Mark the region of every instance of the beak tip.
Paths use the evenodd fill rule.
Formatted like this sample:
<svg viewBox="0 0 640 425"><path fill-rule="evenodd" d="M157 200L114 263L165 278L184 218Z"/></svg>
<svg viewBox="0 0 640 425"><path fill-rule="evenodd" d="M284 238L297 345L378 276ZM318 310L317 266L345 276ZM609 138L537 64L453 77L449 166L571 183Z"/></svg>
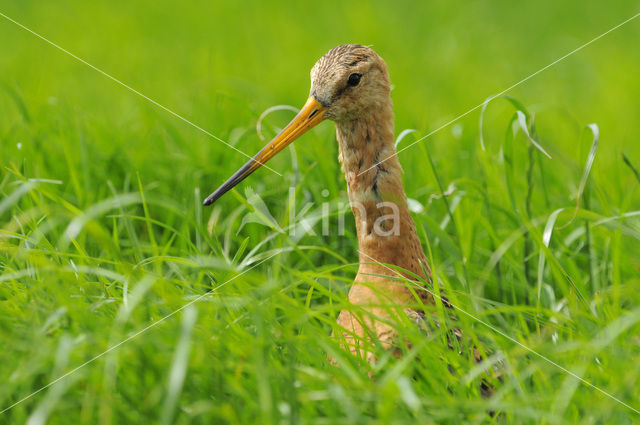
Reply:
<svg viewBox="0 0 640 425"><path fill-rule="evenodd" d="M214 203L215 199L211 195L205 199L203 203L203 206L209 206Z"/></svg>

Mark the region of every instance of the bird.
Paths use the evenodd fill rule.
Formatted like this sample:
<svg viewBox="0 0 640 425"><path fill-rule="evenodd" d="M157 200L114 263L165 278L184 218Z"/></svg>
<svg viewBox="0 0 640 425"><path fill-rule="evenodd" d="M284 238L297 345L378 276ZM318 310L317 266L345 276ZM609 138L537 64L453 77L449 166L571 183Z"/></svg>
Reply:
<svg viewBox="0 0 640 425"><path fill-rule="evenodd" d="M402 180L403 170L398 159L394 141L394 118L390 79L386 62L372 48L357 44L344 44L331 49L316 62L310 73L311 85L309 97L300 111L282 131L203 202L205 206L212 204L304 133L327 119L334 122L340 160L345 178L350 205L355 219L359 256L359 268L348 294L349 303L356 308L342 309L337 318L343 347L353 354L374 362L372 345L380 344L385 348L391 348L397 335L394 325L403 313L415 320L425 314L416 305L416 295L424 304L434 304L434 295L426 286L431 280L431 272L410 211ZM413 288L398 281L400 275L414 283Z"/></svg>

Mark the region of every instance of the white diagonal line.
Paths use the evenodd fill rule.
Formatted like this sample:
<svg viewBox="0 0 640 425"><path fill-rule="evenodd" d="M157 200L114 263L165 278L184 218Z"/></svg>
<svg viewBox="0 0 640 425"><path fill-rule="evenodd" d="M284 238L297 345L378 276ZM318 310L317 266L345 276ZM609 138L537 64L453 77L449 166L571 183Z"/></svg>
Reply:
<svg viewBox="0 0 640 425"><path fill-rule="evenodd" d="M581 50L595 42L603 37L635 19L640 16L640 12L629 18L573 50L549 64L493 96L491 96L483 102L444 124L393 154L382 160L374 164L357 175L359 176L373 168L395 156L443 129L456 122L476 110L480 108L487 102L497 97L501 96L520 85Z"/></svg>
<svg viewBox="0 0 640 425"><path fill-rule="evenodd" d="M232 149L277 174L281 176L283 175L269 167L215 135L199 126L186 118L152 99L135 89L125 83L86 61L60 46L1 12L0 15L4 18L56 48L77 60L106 77L155 105L177 118L215 139Z"/></svg>
<svg viewBox="0 0 640 425"><path fill-rule="evenodd" d="M279 254L275 253L235 276L214 288L197 297L176 310L135 333L118 343L66 373L55 379L49 383L0 411L1 414L7 411L53 385L63 379L69 376L85 366L91 363L112 351L150 329L156 326L196 302L218 290L225 285L255 268L261 264Z"/></svg>
<svg viewBox="0 0 640 425"><path fill-rule="evenodd" d="M636 413L636 414L640 415L640 410L639 410L628 404L606 391L591 383L575 373L560 365L552 360L520 342L492 325L459 307L451 303L451 301L447 299L447 303L457 310L480 323L500 335L549 363L569 375L577 379L586 385L594 389ZM374 263L386 268L400 277L404 279L404 278L399 272L376 260L372 257L358 249L358 252L368 258ZM421 288L440 300L443 300L440 296L427 288L421 285Z"/></svg>

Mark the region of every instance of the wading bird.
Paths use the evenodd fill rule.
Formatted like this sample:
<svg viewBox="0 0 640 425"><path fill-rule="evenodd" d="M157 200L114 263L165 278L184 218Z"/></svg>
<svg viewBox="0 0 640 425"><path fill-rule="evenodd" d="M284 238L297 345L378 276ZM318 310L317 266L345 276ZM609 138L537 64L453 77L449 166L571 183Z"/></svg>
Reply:
<svg viewBox="0 0 640 425"><path fill-rule="evenodd" d="M371 48L355 44L337 46L323 56L312 68L310 97L295 118L265 147L204 201L204 205L210 205L304 133L326 119L334 121L339 145L339 157L347 183L349 200L355 217L359 247L359 270L349 293L349 302L360 307L365 314L357 314L345 309L339 314L338 322L344 329L343 338L350 351L371 359L370 353L364 348L365 342L375 340L388 348L394 339L393 323L397 322L398 314L406 314L415 319L422 314L408 306L416 304L415 296L405 284L398 282L398 272L382 264L392 265L407 271L405 277L413 281L417 275L426 282L430 279L430 271L409 210L402 182L402 169L398 160L394 143L394 120L388 71L385 61ZM430 292L419 288L415 293L427 304L433 301Z"/></svg>

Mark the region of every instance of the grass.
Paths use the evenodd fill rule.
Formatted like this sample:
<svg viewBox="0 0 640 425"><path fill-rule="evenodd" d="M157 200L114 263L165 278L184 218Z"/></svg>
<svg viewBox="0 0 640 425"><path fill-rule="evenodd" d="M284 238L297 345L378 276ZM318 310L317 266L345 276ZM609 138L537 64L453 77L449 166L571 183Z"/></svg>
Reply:
<svg viewBox="0 0 640 425"><path fill-rule="evenodd" d="M264 169L210 209L201 207L202 198L246 160L242 156L1 18L0 39L12 41L0 49L0 348L0 408L5 408L126 339L124 343L1 415L0 423L257 423L354 424L381 423L636 423L639 415L522 347L522 343L639 410L640 274L639 105L639 22L633 22L510 92L512 102L501 98L400 154L408 196L414 200L414 218L436 277L452 302L473 317L459 311L455 325L464 332L460 355L447 348L447 325L426 333L407 322L400 325L404 356L396 358L379 349L377 365L363 364L343 353L330 334L358 265L353 219L346 215L344 236L336 230L347 201L332 126L323 124L269 164L285 178ZM470 3L459 9L444 3L396 6L379 3L369 6L328 2L314 6L251 2L240 15L233 4L112 3L67 1L52 3L0 3L1 11L251 155L262 145L254 127L261 113L275 104L301 105L308 89L307 70L329 48L343 42L372 43L390 65L398 133L407 128L419 129L400 140L400 148L637 12L637 4L627 0L612 5L544 1L527 5L510 2ZM269 138L293 113L280 109L264 118L262 132ZM482 399L478 383L488 375L497 389L491 400ZM325 201L330 206L330 235L322 236L320 215ZM476 365L469 354L473 343L487 353L485 364ZM489 365L501 369L502 383L483 370ZM315 235L280 230L308 226L314 227ZM532 145L530 137L551 154L550 160ZM587 125L596 123L599 137ZM339 364L330 366L327 353Z"/></svg>

